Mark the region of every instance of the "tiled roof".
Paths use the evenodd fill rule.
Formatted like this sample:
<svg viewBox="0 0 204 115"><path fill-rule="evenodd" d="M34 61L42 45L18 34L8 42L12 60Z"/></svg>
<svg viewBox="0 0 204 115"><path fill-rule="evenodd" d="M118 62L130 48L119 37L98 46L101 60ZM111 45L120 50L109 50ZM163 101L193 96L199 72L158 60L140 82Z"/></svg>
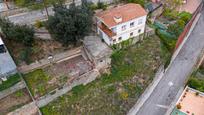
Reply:
<svg viewBox="0 0 204 115"><path fill-rule="evenodd" d="M143 7L142 9L142 6L138 4L130 3L128 3L128 4L120 6L115 7L111 9L97 13L96 16L104 22L109 28L118 24L126 22L136 18L141 17L147 15L147 13ZM114 20L114 17L118 18L119 15L122 19L122 21L118 23Z"/></svg>

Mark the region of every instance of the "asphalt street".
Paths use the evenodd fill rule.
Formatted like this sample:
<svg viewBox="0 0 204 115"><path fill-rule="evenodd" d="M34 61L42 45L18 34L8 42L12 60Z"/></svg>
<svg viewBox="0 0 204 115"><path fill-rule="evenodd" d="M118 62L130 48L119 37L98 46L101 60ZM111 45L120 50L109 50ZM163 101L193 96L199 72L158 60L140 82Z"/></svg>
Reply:
<svg viewBox="0 0 204 115"><path fill-rule="evenodd" d="M176 96L180 90L184 87L186 81L194 66L197 62L197 58L200 56L202 51L203 51L204 45L204 11L203 9L200 19L199 19L197 24L184 45L173 62L172 63L172 64L167 71L148 99L140 109L137 113L137 115L165 115L166 112L169 107L176 97Z"/></svg>
<svg viewBox="0 0 204 115"><path fill-rule="evenodd" d="M18 24L26 24L30 25L28 24L33 24L38 20L47 20L47 15L45 10L43 9L44 10L39 10L26 12L15 15L9 16L8 19L12 22ZM49 7L48 10L49 15L54 15L53 7ZM79 0L75 0L75 4L77 5L81 4L81 1ZM71 4L71 1L70 3L66 3L66 4L68 8L69 4Z"/></svg>

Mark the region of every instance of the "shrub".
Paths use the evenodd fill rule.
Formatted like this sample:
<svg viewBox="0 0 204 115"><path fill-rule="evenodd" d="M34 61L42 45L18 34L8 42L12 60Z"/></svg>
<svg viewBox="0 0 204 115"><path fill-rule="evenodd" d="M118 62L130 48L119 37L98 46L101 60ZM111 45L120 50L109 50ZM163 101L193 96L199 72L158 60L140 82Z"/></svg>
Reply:
<svg viewBox="0 0 204 115"><path fill-rule="evenodd" d="M180 103L176 105L177 109L181 109L182 107Z"/></svg>
<svg viewBox="0 0 204 115"><path fill-rule="evenodd" d="M38 28L44 27L43 26L43 22L39 21L38 19L35 23L35 27Z"/></svg>
<svg viewBox="0 0 204 115"><path fill-rule="evenodd" d="M185 22L185 23L189 23L187 22L192 18L192 14L189 13L184 11L185 12L181 12L179 15L179 18Z"/></svg>
<svg viewBox="0 0 204 115"><path fill-rule="evenodd" d="M98 2L97 4L97 8L100 9L106 10L107 9L107 5L102 2Z"/></svg>
<svg viewBox="0 0 204 115"><path fill-rule="evenodd" d="M21 60L26 62L26 64L30 64L31 62L30 58L32 53L32 48L29 47L25 49L21 52L20 57Z"/></svg>
<svg viewBox="0 0 204 115"><path fill-rule="evenodd" d="M163 13L163 17L164 16L169 19L172 20L178 19L177 18L179 13L175 10L172 10L168 8L166 8Z"/></svg>
<svg viewBox="0 0 204 115"><path fill-rule="evenodd" d="M199 94L199 92L196 92L195 95L198 96Z"/></svg>
<svg viewBox="0 0 204 115"><path fill-rule="evenodd" d="M17 83L21 80L20 76L18 74L14 74L16 75L11 76L6 80L8 81L3 81L1 85L0 83L0 91L4 90L16 84Z"/></svg>

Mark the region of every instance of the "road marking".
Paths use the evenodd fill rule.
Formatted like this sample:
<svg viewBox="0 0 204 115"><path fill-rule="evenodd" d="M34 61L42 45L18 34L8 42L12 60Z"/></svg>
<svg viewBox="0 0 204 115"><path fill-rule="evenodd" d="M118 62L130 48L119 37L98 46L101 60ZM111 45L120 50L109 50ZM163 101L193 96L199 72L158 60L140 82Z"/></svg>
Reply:
<svg viewBox="0 0 204 115"><path fill-rule="evenodd" d="M161 108L168 109L169 107L170 106L162 105L157 104L156 106Z"/></svg>
<svg viewBox="0 0 204 115"><path fill-rule="evenodd" d="M173 82L169 82L168 84L169 86L173 86Z"/></svg>

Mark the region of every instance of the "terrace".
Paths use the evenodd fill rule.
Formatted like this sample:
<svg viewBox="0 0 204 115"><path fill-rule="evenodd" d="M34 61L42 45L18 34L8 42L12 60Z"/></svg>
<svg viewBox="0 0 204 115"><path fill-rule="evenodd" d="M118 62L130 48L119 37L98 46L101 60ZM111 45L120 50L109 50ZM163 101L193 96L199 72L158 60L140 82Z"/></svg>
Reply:
<svg viewBox="0 0 204 115"><path fill-rule="evenodd" d="M204 110L203 112L204 104L204 93L198 91L194 89L187 87L184 91L179 100L177 103L177 112L178 110L181 111L177 113L185 113L187 115L187 114L196 115L204 115ZM177 114L180 115L184 115L182 114ZM175 113L174 111L173 113ZM178 107L179 106L181 107Z"/></svg>

